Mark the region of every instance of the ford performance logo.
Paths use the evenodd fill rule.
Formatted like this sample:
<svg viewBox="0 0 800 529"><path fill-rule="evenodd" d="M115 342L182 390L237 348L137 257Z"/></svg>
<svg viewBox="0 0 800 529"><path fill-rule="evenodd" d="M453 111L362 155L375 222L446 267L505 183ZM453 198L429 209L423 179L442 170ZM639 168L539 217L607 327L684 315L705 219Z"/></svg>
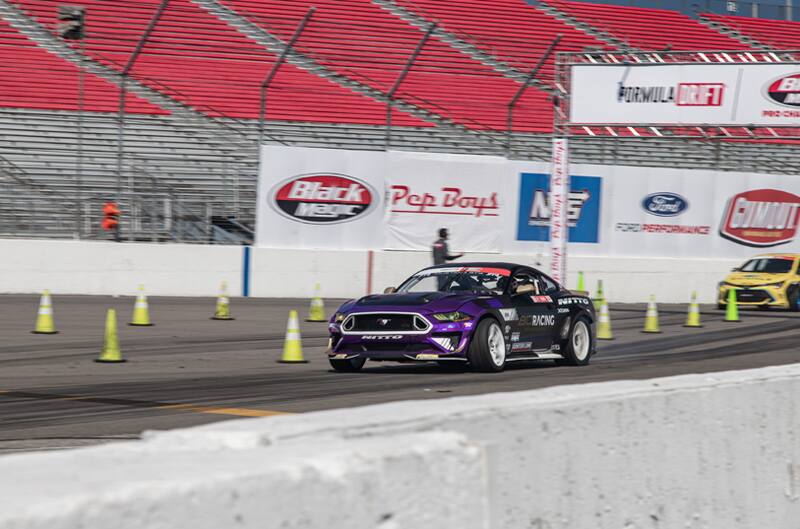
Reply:
<svg viewBox="0 0 800 529"><path fill-rule="evenodd" d="M671 217L679 215L689 207L688 201L680 195L674 193L664 192L650 194L642 200L642 208L648 213L656 216L665 217Z"/></svg>
<svg viewBox="0 0 800 529"><path fill-rule="evenodd" d="M379 199L376 193L367 183L347 175L331 173L314 173L295 176L276 185L268 196L271 207L284 216L295 221L314 224L331 224L347 222L366 215L373 210Z"/></svg>

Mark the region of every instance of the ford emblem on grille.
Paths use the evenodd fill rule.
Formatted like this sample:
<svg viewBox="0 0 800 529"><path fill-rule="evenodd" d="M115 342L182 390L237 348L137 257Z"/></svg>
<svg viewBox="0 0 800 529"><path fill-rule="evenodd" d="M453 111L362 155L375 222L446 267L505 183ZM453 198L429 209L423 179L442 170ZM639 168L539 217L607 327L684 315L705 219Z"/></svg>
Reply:
<svg viewBox="0 0 800 529"><path fill-rule="evenodd" d="M377 321L378 325L382 327L386 327L389 323L391 320L387 318L378 318Z"/></svg>

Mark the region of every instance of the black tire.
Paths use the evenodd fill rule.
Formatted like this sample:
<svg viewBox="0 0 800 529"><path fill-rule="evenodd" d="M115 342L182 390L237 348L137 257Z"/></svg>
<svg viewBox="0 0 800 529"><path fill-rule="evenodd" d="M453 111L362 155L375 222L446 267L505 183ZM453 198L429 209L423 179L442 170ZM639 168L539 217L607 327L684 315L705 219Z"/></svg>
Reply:
<svg viewBox="0 0 800 529"><path fill-rule="evenodd" d="M499 372L504 369L506 357L505 340L499 323L494 318L487 318L480 322L474 333L467 352L467 357L473 370L483 372ZM498 332L499 334L499 344L498 341ZM494 356L491 351L495 352Z"/></svg>
<svg viewBox="0 0 800 529"><path fill-rule="evenodd" d="M800 298L800 288L796 287L790 287L787 293L787 300L789 305L788 310L793 312L797 312L800 308L798 305L798 298Z"/></svg>
<svg viewBox="0 0 800 529"><path fill-rule="evenodd" d="M330 364L334 370L341 372L359 372L366 362L366 358L357 357L350 359L329 359Z"/></svg>
<svg viewBox="0 0 800 529"><path fill-rule="evenodd" d="M568 339L562 350L566 365L581 366L589 364L590 359L594 348L594 337L591 328L591 323L585 316L579 316L572 324Z"/></svg>

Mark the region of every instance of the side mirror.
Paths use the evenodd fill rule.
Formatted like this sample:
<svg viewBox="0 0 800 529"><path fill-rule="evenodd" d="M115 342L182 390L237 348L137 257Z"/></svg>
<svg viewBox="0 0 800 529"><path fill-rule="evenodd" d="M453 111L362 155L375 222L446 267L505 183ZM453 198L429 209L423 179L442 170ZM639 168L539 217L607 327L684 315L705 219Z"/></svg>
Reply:
<svg viewBox="0 0 800 529"><path fill-rule="evenodd" d="M516 287L514 294L517 295L527 294L535 292L534 285L529 283L525 283Z"/></svg>
<svg viewBox="0 0 800 529"><path fill-rule="evenodd" d="M397 291L395 287L386 287L384 290L384 294L391 294L396 292Z"/></svg>

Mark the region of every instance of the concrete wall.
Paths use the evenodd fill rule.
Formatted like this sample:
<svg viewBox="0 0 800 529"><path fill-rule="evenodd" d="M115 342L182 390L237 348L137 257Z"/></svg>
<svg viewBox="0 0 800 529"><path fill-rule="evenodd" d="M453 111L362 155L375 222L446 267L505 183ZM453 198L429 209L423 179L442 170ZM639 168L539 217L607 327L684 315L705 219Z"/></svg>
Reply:
<svg viewBox="0 0 800 529"><path fill-rule="evenodd" d="M166 244L124 244L104 242L22 240L0 240L0 293L35 293L47 288L57 294L133 294L139 284L145 284L148 292L155 295L211 296L216 294L221 281L227 281L234 296L242 293L243 276L243 247ZM607 297L612 301L639 302L654 294L660 302L686 302L695 289L703 302L714 302L716 285L732 267L740 263L734 260L607 258L573 256L569 260L568 286L575 288L578 269L585 272L588 287L594 292L598 278L603 280ZM306 297L313 293L314 284L320 283L324 297L351 298L366 294L368 279L368 251L285 250L252 248L250 295L262 297ZM428 252L374 251L372 292L380 292L387 286L394 286L415 271L431 263ZM486 254L468 254L463 260L509 261L538 266L547 272L549 264L546 258L532 255Z"/></svg>
<svg viewBox="0 0 800 529"><path fill-rule="evenodd" d="M63 452L0 456L0 529L40 528L259 527L417 529L421 527L483 529L667 528L796 529L800 514L800 364L745 371L549 388L545 390L399 403L270 418L229 421L191 429L148 433L143 441Z"/></svg>

